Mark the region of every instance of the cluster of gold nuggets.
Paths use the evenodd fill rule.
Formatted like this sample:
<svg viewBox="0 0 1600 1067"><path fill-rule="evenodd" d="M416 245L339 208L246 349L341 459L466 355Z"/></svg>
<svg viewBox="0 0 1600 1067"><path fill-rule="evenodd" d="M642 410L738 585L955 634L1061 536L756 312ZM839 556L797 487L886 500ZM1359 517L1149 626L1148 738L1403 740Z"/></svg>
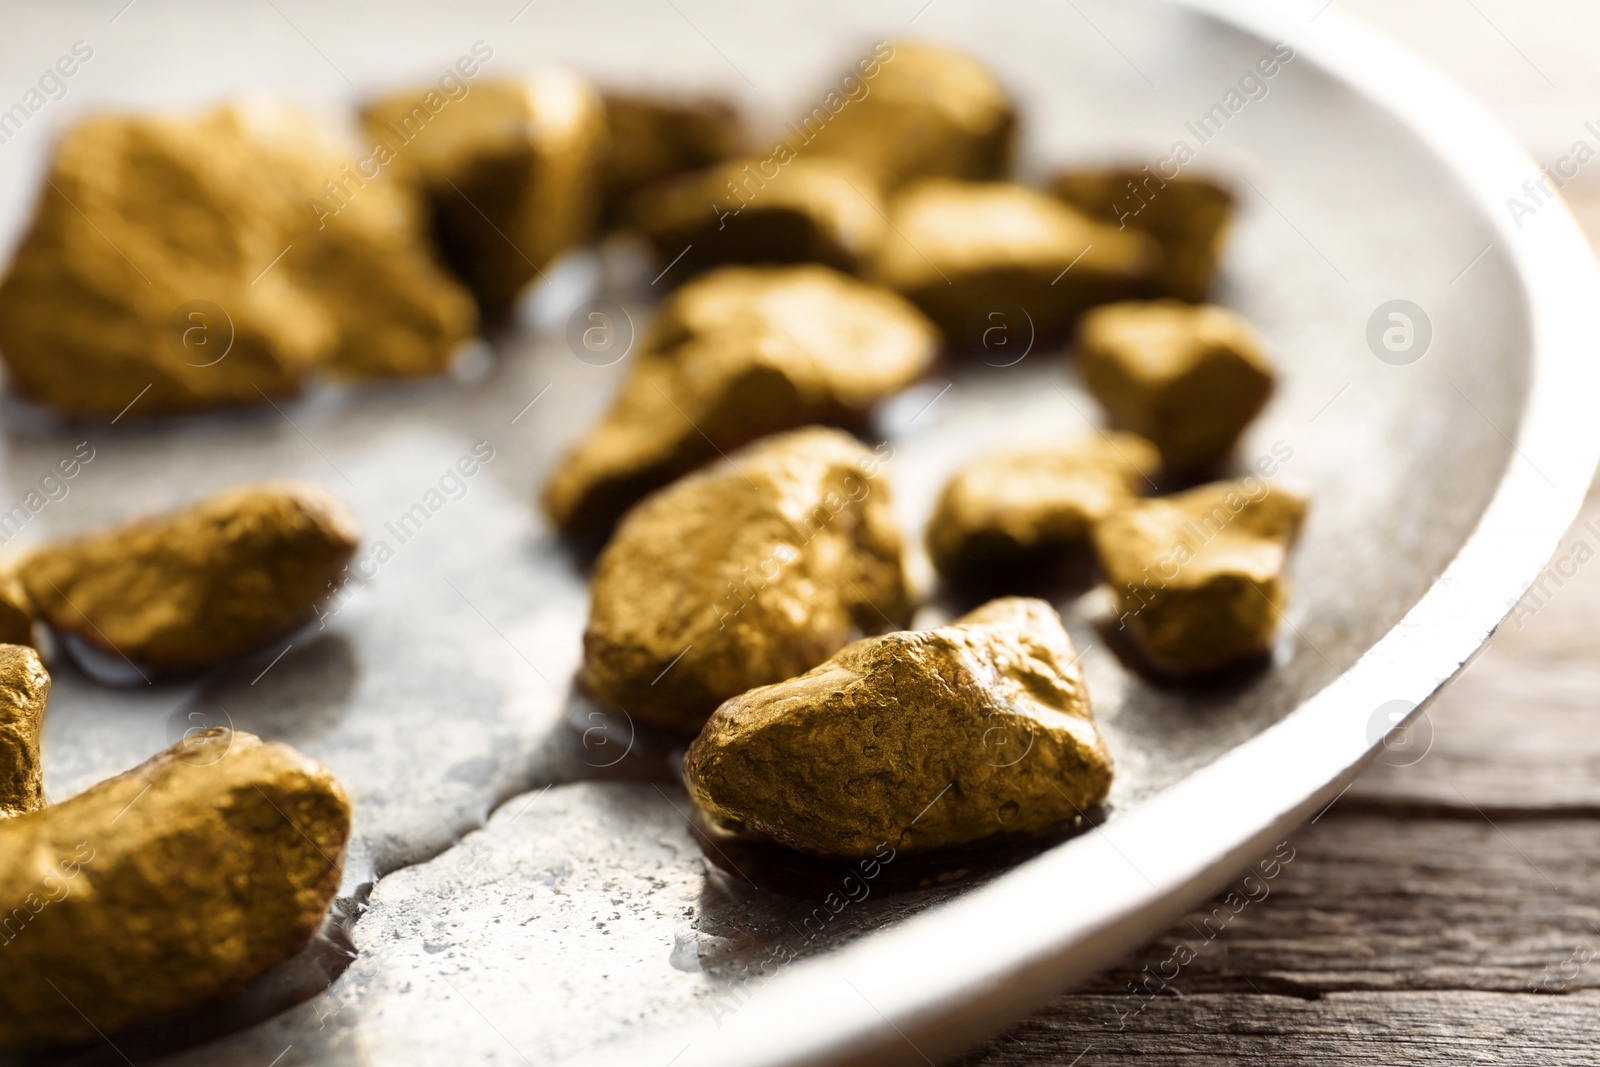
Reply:
<svg viewBox="0 0 1600 1067"><path fill-rule="evenodd" d="M1273 372L1248 327L1225 308L1203 305L1231 209L1230 194L1205 180L1109 170L1065 172L1043 191L1007 181L1018 122L1010 99L982 63L940 46L880 43L851 72L868 91L814 112L768 153L751 155L728 103L601 95L565 71L476 85L443 114L406 93L370 103L361 119L371 135L428 123L374 178L306 208L347 165L314 123L273 104L230 105L194 118L106 117L79 124L60 143L28 232L0 286L0 349L17 392L72 416L180 413L293 396L316 374L353 379L439 374L482 322L504 314L550 262L603 227L637 231L680 286L659 310L609 410L552 473L541 500L564 535L606 539L594 569L583 684L654 728L696 734L683 766L688 790L712 831L750 834L822 857L859 858L888 845L913 853L1058 832L1106 802L1113 774L1069 636L1046 601L1008 595L936 629L907 630L913 607L885 468L893 453L854 438L878 402L926 376L942 356L980 346L994 310L1021 310L1039 341L1076 336L1082 376L1117 428L1101 436L983 455L949 479L927 529L928 554L948 584L1038 591L1037 572L1076 552L1096 557L1127 629L1150 665L1183 676L1267 656L1286 600L1285 559L1305 513L1299 496L1218 481L1166 497L1140 497L1158 479L1194 484L1224 463L1272 390ZM321 488L287 482L231 490L181 511L25 552L0 575L0 716L0 901L19 901L0 942L0 1049L30 1049L94 1036L72 1003L88 1003L107 1032L229 993L306 944L338 887L351 808L329 773L288 747L225 731L204 732L58 806L44 803L39 746L50 677L31 646L34 623L150 668L191 671L251 652L293 627L337 584L360 539L353 516Z"/></svg>

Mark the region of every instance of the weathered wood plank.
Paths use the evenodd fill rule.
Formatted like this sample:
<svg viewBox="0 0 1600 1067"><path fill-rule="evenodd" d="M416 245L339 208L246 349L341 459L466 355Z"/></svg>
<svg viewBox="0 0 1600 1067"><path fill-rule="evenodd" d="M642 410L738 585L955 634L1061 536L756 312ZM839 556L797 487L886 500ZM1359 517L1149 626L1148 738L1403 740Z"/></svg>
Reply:
<svg viewBox="0 0 1600 1067"><path fill-rule="evenodd" d="M1259 865L1213 905L1190 914L1159 940L1000 1036L962 1062L963 1067L997 1067L1025 1063L1068 1063L1092 1044L1085 1062L1187 1063L1473 1063L1490 1049L1520 1050L1508 1062L1595 1064L1600 1057L1600 822L1585 818L1398 817L1335 808L1289 841L1293 856L1277 868Z"/></svg>
<svg viewBox="0 0 1600 1067"><path fill-rule="evenodd" d="M1370 1067L1375 1064L1538 1064L1542 1067L1592 1067L1600 1057L1600 994L1536 995L1472 992L1337 993L1313 1000L1248 993L1163 997L1130 1015L1125 997L1077 995L1058 998L1047 1012L1034 1016L961 1061L962 1067L1016 1067L1041 1064L1096 1066L1135 1061L1143 1067L1227 1067L1270 1064L1280 1067Z"/></svg>
<svg viewBox="0 0 1600 1067"><path fill-rule="evenodd" d="M1559 975L1567 989L1600 988L1600 963L1581 958L1600 955L1600 820L1575 820L1395 819L1382 815L1338 814L1338 808L1289 842L1293 858L1276 873L1270 865L1234 881L1233 894L1181 920L1168 934L1085 986L1083 992L1148 996L1151 989L1172 995L1212 992L1262 992L1312 996L1349 990L1472 989L1520 993L1551 987ZM1565 975L1575 956L1582 960L1575 975Z"/></svg>

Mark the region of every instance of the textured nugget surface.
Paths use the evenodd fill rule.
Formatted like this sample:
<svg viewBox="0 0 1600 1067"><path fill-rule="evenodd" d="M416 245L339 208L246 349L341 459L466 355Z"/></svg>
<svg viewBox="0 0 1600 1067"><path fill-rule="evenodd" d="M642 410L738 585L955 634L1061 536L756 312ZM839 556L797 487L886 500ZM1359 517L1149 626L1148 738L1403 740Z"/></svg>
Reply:
<svg viewBox="0 0 1600 1067"><path fill-rule="evenodd" d="M1106 799L1112 778L1112 765L1095 725L1073 647L1054 610L1042 600L1009 598L992 601L944 628L896 632L855 642L804 675L737 696L720 706L686 753L685 773L691 797L711 821L755 832L806 852L843 859L869 856L884 844L905 852L938 850L1003 837L1040 835L1061 829Z"/></svg>
<svg viewBox="0 0 1600 1067"><path fill-rule="evenodd" d="M871 277L911 299L941 327L951 344L965 349L983 346L997 325L1014 337L1043 341L1061 337L1079 314L1092 305L1136 295L1146 285L1156 262L1157 248L1149 236L1103 224L1038 191L1008 183L930 179L905 186L889 203L889 229Z"/></svg>
<svg viewBox="0 0 1600 1067"><path fill-rule="evenodd" d="M262 401L298 392L314 366L357 378L437 373L477 324L470 298L430 259L416 206L390 183L370 182L337 211L326 191L346 160L313 123L287 108L255 103L220 107L195 117L99 117L82 122L65 134L52 159L32 220L0 285L0 350L15 388L30 398L69 414L105 418L182 412Z"/></svg>
<svg viewBox="0 0 1600 1067"><path fill-rule="evenodd" d="M230 489L184 509L35 549L22 564L22 579L45 621L107 652L143 664L174 669L200 667L246 653L304 620L315 604L336 586L359 541L359 531L349 510L327 490L306 483L284 482Z"/></svg>
<svg viewBox="0 0 1600 1067"><path fill-rule="evenodd" d="M545 69L519 79L476 82L467 96L446 103L430 89L398 93L370 103L361 113L365 131L374 142L389 146L398 175L421 192L429 207L434 235L447 265L465 282L487 314L502 314L559 253L590 236L600 207L600 165L606 142L605 111L599 96L581 77L561 69Z"/></svg>
<svg viewBox="0 0 1600 1067"><path fill-rule="evenodd" d="M882 242L886 222L873 176L845 161L824 157L796 157L780 165L774 160L729 161L667 182L639 195L634 219L674 281L724 264L817 262L852 274L861 269Z"/></svg>
<svg viewBox="0 0 1600 1067"><path fill-rule="evenodd" d="M897 42L874 49L875 62L865 58L859 68L866 94L845 101L836 94L792 125L795 150L840 156L872 171L887 188L928 176L982 181L1007 175L1015 149L1016 113L1012 101L989 69L977 59L958 50L925 42Z"/></svg>
<svg viewBox="0 0 1600 1067"><path fill-rule="evenodd" d="M574 532L607 528L637 498L701 464L759 436L815 423L849 424L860 420L875 402L913 383L933 365L938 340L932 325L900 297L820 267L787 268L724 268L686 286L663 305L610 410L562 461L543 491L544 509L559 528Z"/></svg>
<svg viewBox="0 0 1600 1067"><path fill-rule="evenodd" d="M1307 500L1290 490L1252 480L1211 483L1170 497L1131 501L1096 525L1094 542L1123 623L1151 664L1172 674L1201 673L1269 656L1288 598L1287 557L1306 516Z"/></svg>
<svg viewBox="0 0 1600 1067"><path fill-rule="evenodd" d="M1054 195L1076 208L1099 219L1150 234L1160 244L1161 256L1155 279L1156 294L1193 302L1204 300L1212 284L1233 212L1235 198L1227 188L1207 178L1182 176L1169 178L1127 168L1106 170L1067 171L1057 175L1049 187Z"/></svg>
<svg viewBox="0 0 1600 1067"><path fill-rule="evenodd" d="M50 677L33 648L11 644L0 644L0 818L20 815L45 806L41 741Z"/></svg>
<svg viewBox="0 0 1600 1067"><path fill-rule="evenodd" d="M1085 382L1116 424L1153 441L1170 471L1205 471L1227 455L1271 395L1276 377L1249 324L1231 310L1213 305L1193 306L1171 301L1121 303L1093 310L1083 320L1078 353Z"/></svg>
<svg viewBox="0 0 1600 1067"><path fill-rule="evenodd" d="M901 537L893 521L888 484L878 473L879 459L843 432L813 428L780 435L750 447L649 497L629 513L598 560L591 588L591 614L584 638L586 682L596 695L657 726L694 731L729 696L803 672L858 636L903 624L909 611L901 561Z"/></svg>
<svg viewBox="0 0 1600 1067"><path fill-rule="evenodd" d="M8 1009L0 1015L0 1049L15 1050L90 1041L131 1024L152 1021L231 992L301 948L318 930L339 883L351 812L344 792L323 767L284 745L265 744L251 734L215 730L193 735L145 763L60 804L0 822L0 898L14 908L0 923L0 982Z"/></svg>
<svg viewBox="0 0 1600 1067"><path fill-rule="evenodd" d="M599 167L605 214L610 222L630 223L631 201L638 192L663 179L705 168L736 153L741 138L739 113L730 100L714 96L689 98L609 91L602 96L609 138Z"/></svg>
<svg viewBox="0 0 1600 1067"><path fill-rule="evenodd" d="M928 525L926 539L933 564L945 577L976 577L1043 561L1046 556L1088 547L1092 525L1149 486L1160 465L1154 446L1132 434L1110 433L1063 445L1040 445L1010 449L983 456L959 470L944 486Z"/></svg>

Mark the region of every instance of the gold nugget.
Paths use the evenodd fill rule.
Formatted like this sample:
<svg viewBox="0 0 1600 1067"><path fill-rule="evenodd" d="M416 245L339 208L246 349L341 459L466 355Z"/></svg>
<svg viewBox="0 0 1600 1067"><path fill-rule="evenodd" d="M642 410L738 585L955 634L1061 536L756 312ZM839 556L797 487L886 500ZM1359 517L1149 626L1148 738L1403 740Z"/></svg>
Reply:
<svg viewBox="0 0 1600 1067"><path fill-rule="evenodd" d="M158 668L181 669L201 667L250 652L304 620L315 604L336 586L359 541L359 530L349 510L325 489L305 483L281 482L228 490L187 508L33 550L22 565L23 580L42 617L53 626L111 654Z"/></svg>
<svg viewBox="0 0 1600 1067"><path fill-rule="evenodd" d="M1253 476L1240 481L1212 483L1169 497L1129 502L1096 525L1093 539L1123 626L1153 666L1172 674L1197 674L1268 657L1288 598L1287 556L1302 526L1307 506L1304 498L1286 488L1272 487Z"/></svg>
<svg viewBox="0 0 1600 1067"><path fill-rule="evenodd" d="M630 503L677 476L758 436L812 423L848 424L859 421L874 403L916 381L931 365L937 352L936 332L921 314L896 295L816 266L778 269L724 268L686 286L664 304L609 411L562 462L543 491L544 508L558 528L575 534L607 529Z"/></svg>
<svg viewBox="0 0 1600 1067"><path fill-rule="evenodd" d="M586 682L594 694L650 724L677 730L697 730L720 702L737 693L801 673L860 635L904 624L909 610L901 565L901 543L879 457L839 430L809 428L766 439L651 496L629 513L597 561L591 589L591 614L584 638Z"/></svg>
<svg viewBox="0 0 1600 1067"><path fill-rule="evenodd" d="M315 934L338 887L350 824L350 802L326 769L282 744L264 744L251 734L214 730L192 736L143 764L52 807L0 822L0 897L11 910L0 920L0 986L8 1009L0 1015L0 1049L13 1052L101 1039L131 1024L153 1022L229 994L303 947Z"/></svg>
<svg viewBox="0 0 1600 1067"><path fill-rule="evenodd" d="M364 127L376 150L382 148L401 177L421 190L431 209L434 234L447 264L464 280L488 315L501 314L559 253L585 239L593 230L599 207L599 165L606 141L604 108L597 93L580 77L562 70L542 70L521 79L475 83L468 94L449 102L430 89L396 94L370 104L362 112Z"/></svg>
<svg viewBox="0 0 1600 1067"><path fill-rule="evenodd" d="M878 43L839 84L789 126L793 150L841 156L872 171L887 188L926 176L986 181L1009 173L1015 146L1016 114L1013 104L991 72L980 61L960 51L926 42Z"/></svg>
<svg viewBox="0 0 1600 1067"><path fill-rule="evenodd" d="M1146 283L1156 258L1155 243L1147 236L1101 224L1046 195L1019 185L928 180L907 187L890 202L889 227L872 277L907 296L933 319L956 348L980 348L1003 332L1008 350L1060 337L1079 314L1092 305L1131 296Z"/></svg>
<svg viewBox="0 0 1600 1067"><path fill-rule="evenodd" d="M942 628L896 632L855 642L806 674L736 696L720 706L686 753L685 778L692 798L712 823L755 832L811 854L852 859L874 855L886 845L899 852L926 852L1003 838L1037 836L1057 831L1106 801L1113 767L1094 723L1075 651L1054 610L1043 601L1010 597L992 602Z"/></svg>
<svg viewBox="0 0 1600 1067"><path fill-rule="evenodd" d="M774 160L731 161L664 183L639 195L634 219L675 281L723 264L817 262L851 274L859 270L882 242L885 220L874 179L851 164L834 159L794 157L781 164Z"/></svg>
<svg viewBox="0 0 1600 1067"><path fill-rule="evenodd" d="M1126 169L1070 171L1059 174L1051 184L1051 191L1068 204L1096 218L1150 234L1161 246L1160 262L1155 275L1155 294L1191 302L1204 301L1211 286L1236 201L1230 190L1206 178L1176 176L1167 180L1145 168L1140 170Z"/></svg>
<svg viewBox="0 0 1600 1067"><path fill-rule="evenodd" d="M40 809L45 805L40 744L50 678L33 648L11 644L0 644L0 819Z"/></svg>
<svg viewBox="0 0 1600 1067"><path fill-rule="evenodd" d="M105 418L146 416L260 402L298 392L313 367L357 377L438 373L477 324L469 297L430 259L417 214L404 192L378 180L348 191L345 202L329 198L325 189L348 170L348 155L331 146L314 124L284 107L254 104L220 107L194 118L106 117L87 120L71 129L57 148L30 225L0 286L0 346L13 384L25 396L69 414Z"/></svg>
<svg viewBox="0 0 1600 1067"><path fill-rule="evenodd" d="M1266 404L1274 385L1274 373L1252 330L1235 312L1212 305L1190 306L1169 300L1147 303L1131 302L1098 309L1085 316L1078 345L1081 369L1088 388L1105 407L1116 424L1153 441L1170 471L1205 472L1230 452L1245 429Z"/></svg>
<svg viewBox="0 0 1600 1067"><path fill-rule="evenodd" d="M638 192L664 179L699 170L734 155L740 142L740 119L732 103L719 97L680 99L622 93L606 93L603 97L609 137L599 168L605 217L612 223L629 223L630 203Z"/></svg>
<svg viewBox="0 0 1600 1067"><path fill-rule="evenodd" d="M927 528L927 543L934 566L945 578L985 581L995 577L1034 573L1068 553L1087 549L1092 526L1116 507L1150 487L1160 465L1156 451L1147 441L1127 433L1092 436L1070 445L1042 445L1004 450L982 457L957 472L944 487Z"/></svg>

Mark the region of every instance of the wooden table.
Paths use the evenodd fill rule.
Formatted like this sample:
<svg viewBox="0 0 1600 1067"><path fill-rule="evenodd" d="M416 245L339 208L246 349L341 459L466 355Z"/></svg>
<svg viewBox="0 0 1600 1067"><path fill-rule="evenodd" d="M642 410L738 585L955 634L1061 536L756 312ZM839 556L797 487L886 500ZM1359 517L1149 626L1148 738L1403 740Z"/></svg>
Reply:
<svg viewBox="0 0 1600 1067"><path fill-rule="evenodd" d="M1396 748L1289 842L1295 856L1271 882L1235 880L1235 914L1218 899L1081 989L1066 993L961 1061L961 1067L1160 1065L1535 1064L1546 1067L1600 1065L1600 493L1595 488L1547 571L1463 674L1427 709L1408 753ZM1600 243L1599 183L1568 187L1568 199L1593 242Z"/></svg>

